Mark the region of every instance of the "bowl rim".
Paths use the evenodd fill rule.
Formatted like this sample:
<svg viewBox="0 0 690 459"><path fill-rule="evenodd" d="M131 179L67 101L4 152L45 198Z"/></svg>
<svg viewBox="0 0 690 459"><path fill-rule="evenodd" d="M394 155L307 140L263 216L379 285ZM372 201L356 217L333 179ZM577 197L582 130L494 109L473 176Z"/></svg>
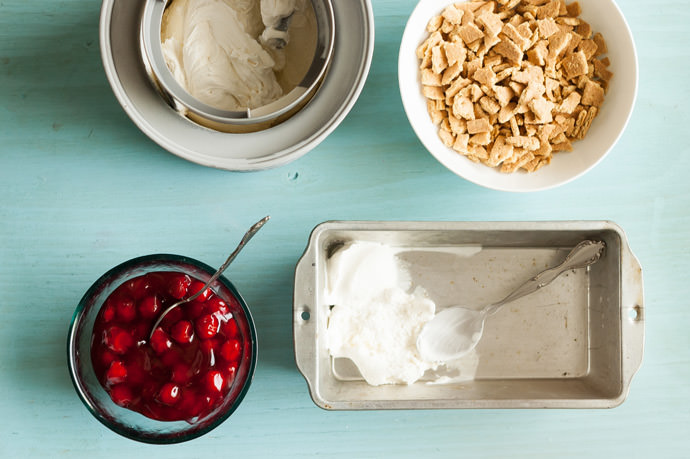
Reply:
<svg viewBox="0 0 690 459"><path fill-rule="evenodd" d="M215 273L216 269L198 260L189 257L173 254L161 253L136 257L123 262L108 270L93 283L81 298L73 314L69 327L67 343L67 358L70 377L79 398L90 413L100 422L114 432L132 440L152 444L173 444L188 441L199 437L211 431L221 424L238 408L251 386L258 358L258 350L257 335L254 321L246 302L234 285L223 274L216 279L234 295L243 311L247 321L251 346L251 354L246 378L242 383L242 387L232 404L220 415L206 426L183 435L175 434L147 437L138 434L135 430L127 428L107 418L92 404L83 387L78 374L78 366L76 362L76 341L78 325L82 318L87 300L105 284L111 276L129 268L155 261L171 262L190 265L200 269L211 275Z"/></svg>
<svg viewBox="0 0 690 459"><path fill-rule="evenodd" d="M482 187L498 191L524 193L543 191L556 188L569 183L583 176L604 160L619 141L626 130L631 119L637 100L639 88L639 58L633 34L629 24L624 14L615 0L607 1L616 12L623 26L617 33L623 35L630 46L629 51L632 57L632 64L629 74L632 79L632 92L625 100L623 121L615 137L590 164L579 171L564 178L550 180L545 183L533 186L526 186L522 184L506 183L500 180L488 179L470 174L464 170L458 170L422 131L415 119L414 110L410 98L417 95L407 94L404 89L406 66L406 55L403 55L403 45L412 40L417 31L411 29L412 20L424 12L429 20L435 11L428 9L432 6L453 4L453 0L419 0L408 17L400 43L398 59L398 83L402 104L407 118L416 136L428 152L440 163L450 171L463 179ZM415 78L419 85L419 77ZM412 48L405 50L412 52ZM469 0L460 0L464 2Z"/></svg>
<svg viewBox="0 0 690 459"><path fill-rule="evenodd" d="M292 89L273 101L260 107L232 110L217 108L196 98L178 82L166 64L161 41L162 21L165 10L171 1L145 0L141 17L140 32L141 58L146 61L145 69L150 70L154 85L165 92L164 96L182 104L187 110L210 121L223 124L250 126L272 121L297 109L310 98L319 87L329 68L333 55L336 29L332 0L309 0L317 21L317 41L312 62L302 80ZM320 25L326 25L323 33L319 33Z"/></svg>

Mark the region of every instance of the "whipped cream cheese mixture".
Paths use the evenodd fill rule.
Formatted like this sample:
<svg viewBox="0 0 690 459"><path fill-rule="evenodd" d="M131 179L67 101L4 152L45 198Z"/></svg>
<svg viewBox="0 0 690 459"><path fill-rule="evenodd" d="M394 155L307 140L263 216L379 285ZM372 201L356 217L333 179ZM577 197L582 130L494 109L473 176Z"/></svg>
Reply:
<svg viewBox="0 0 690 459"><path fill-rule="evenodd" d="M315 49L316 30L314 13L309 0L173 0L165 11L161 28L161 39L164 57L176 81L195 98L211 106L226 110L241 110L260 107L276 100L297 86L306 73ZM289 26L288 31L282 30L287 22Z"/></svg>
<svg viewBox="0 0 690 459"><path fill-rule="evenodd" d="M328 321L327 342L331 355L336 358L342 357L351 359L356 365L366 382L372 385L403 383L410 384L421 378L428 369L436 369L437 363L422 360L416 348L417 337L424 324L433 318L436 304L428 298L424 289L418 285L410 293L411 285L409 275L396 256L398 250L384 245L366 242L351 243L337 252L329 259L327 270L327 301L332 307Z"/></svg>

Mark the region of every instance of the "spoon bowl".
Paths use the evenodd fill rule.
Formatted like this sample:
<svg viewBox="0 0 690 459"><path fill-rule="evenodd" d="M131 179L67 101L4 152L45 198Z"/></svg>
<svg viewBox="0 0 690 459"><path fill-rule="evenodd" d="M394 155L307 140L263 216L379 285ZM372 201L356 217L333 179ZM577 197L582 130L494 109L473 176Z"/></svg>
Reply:
<svg viewBox="0 0 690 459"><path fill-rule="evenodd" d="M497 312L502 306L532 293L546 286L566 271L586 267L598 261L606 245L602 242L598 241L585 240L574 247L561 264L546 270L531 278L501 301L486 306L477 310L459 306L450 307L441 311L431 320L425 324L417 339L417 348L422 358L428 361L447 361L456 359L465 355L475 348L482 336L487 317Z"/></svg>

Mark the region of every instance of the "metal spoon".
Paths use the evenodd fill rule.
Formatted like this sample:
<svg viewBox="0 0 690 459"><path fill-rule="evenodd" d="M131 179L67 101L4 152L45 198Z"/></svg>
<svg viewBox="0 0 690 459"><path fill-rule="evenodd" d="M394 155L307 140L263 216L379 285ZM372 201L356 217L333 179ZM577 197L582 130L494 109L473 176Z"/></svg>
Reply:
<svg viewBox="0 0 690 459"><path fill-rule="evenodd" d="M265 29L262 33L260 38L262 42L268 46L277 50L281 50L287 45L289 38L288 29L293 16L297 10L296 4L292 1L280 0L261 0L261 14Z"/></svg>
<svg viewBox="0 0 690 459"><path fill-rule="evenodd" d="M150 338L154 331L160 324L165 316L172 310L195 299L205 291L211 284L217 280L220 275L224 272L248 242L270 218L270 216L266 216L251 227L244 235L236 248L229 256L223 264L211 277L199 291L192 295L173 304L164 310L152 327L148 338Z"/></svg>
<svg viewBox="0 0 690 459"><path fill-rule="evenodd" d="M458 306L448 308L441 311L430 321L425 324L417 339L417 348L422 358L428 361L446 361L456 359L466 354L475 348L482 335L486 318L495 313L504 305L517 299L535 292L550 283L566 271L586 267L598 261L605 247L604 242L586 240L575 246L560 265L547 269L529 280L501 301L487 306L479 310L473 310Z"/></svg>

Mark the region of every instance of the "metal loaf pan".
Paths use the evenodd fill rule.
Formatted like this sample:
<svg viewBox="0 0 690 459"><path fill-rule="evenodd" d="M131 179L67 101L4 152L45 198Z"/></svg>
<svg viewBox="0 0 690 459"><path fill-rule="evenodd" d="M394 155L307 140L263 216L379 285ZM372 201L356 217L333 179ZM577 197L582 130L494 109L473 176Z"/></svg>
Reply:
<svg viewBox="0 0 690 459"><path fill-rule="evenodd" d="M293 325L296 364L308 383L312 399L319 407L331 410L475 408L610 408L620 405L627 396L631 379L641 365L644 340L644 314L642 274L639 263L629 248L625 234L618 225L605 221L537 222L333 222L320 223L313 231L304 254L297 264L295 276ZM484 335L468 365L473 370L467 379L447 384L434 384L422 380L410 385L371 386L362 380L354 366L330 358L325 339L330 308L324 299L328 257L344 244L353 241L379 242L404 249L399 256L407 263L414 282L423 286L437 305L437 310L457 304L483 305L500 299L528 278L546 267L560 262L570 248L585 239L603 240L607 246L601 261L584 270L570 271L539 292L508 305L487 321Z"/></svg>

